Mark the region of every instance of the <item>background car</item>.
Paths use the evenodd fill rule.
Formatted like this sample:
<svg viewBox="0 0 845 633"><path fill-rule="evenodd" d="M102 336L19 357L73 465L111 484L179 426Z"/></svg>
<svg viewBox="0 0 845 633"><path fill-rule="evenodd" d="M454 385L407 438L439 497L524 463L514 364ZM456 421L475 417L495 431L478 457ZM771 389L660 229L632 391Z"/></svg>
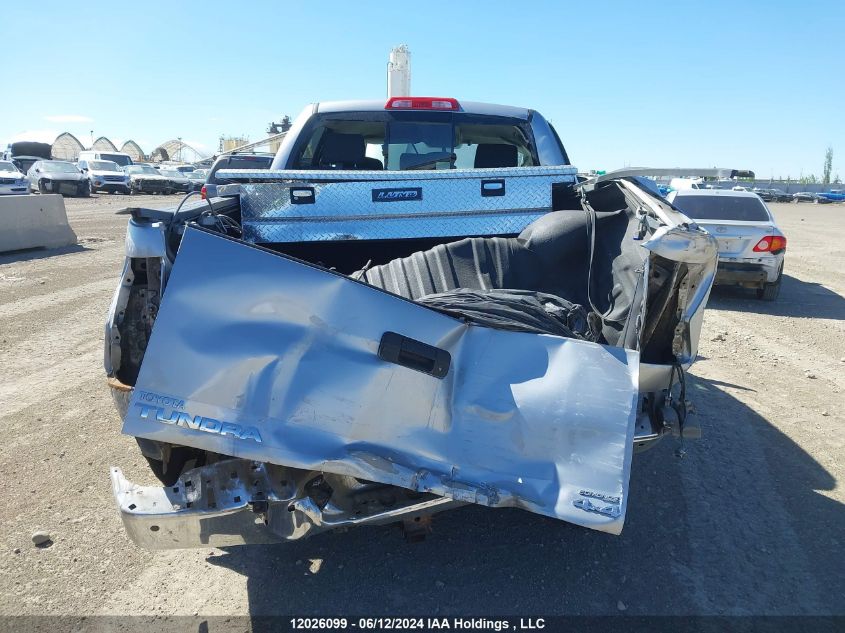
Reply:
<svg viewBox="0 0 845 633"><path fill-rule="evenodd" d="M155 193L164 194L168 192L170 185L169 179L161 174L158 170L147 165L131 165L123 169L130 179L130 193L134 194L141 193Z"/></svg>
<svg viewBox="0 0 845 633"><path fill-rule="evenodd" d="M193 191L201 191L202 186L205 184L208 170L203 169L188 172L185 174L191 182Z"/></svg>
<svg viewBox="0 0 845 633"><path fill-rule="evenodd" d="M91 191L90 184L87 176L81 172L75 164L65 161L41 160L35 162L30 168L27 175L30 191L42 193L58 193L62 195L88 197Z"/></svg>
<svg viewBox="0 0 845 633"><path fill-rule="evenodd" d="M821 198L824 198L832 202L840 202L845 201L845 190L835 189L826 192L822 192L818 194Z"/></svg>
<svg viewBox="0 0 845 633"><path fill-rule="evenodd" d="M6 150L3 154L3 159L11 161L18 169L21 173L26 174L34 163L40 160L52 160L52 146L48 143L25 141L17 141L9 144Z"/></svg>
<svg viewBox="0 0 845 633"><path fill-rule="evenodd" d="M762 198L766 202L772 201L777 202L787 202L792 201L792 194L789 194L779 189L773 188L755 188L751 190Z"/></svg>
<svg viewBox="0 0 845 633"><path fill-rule="evenodd" d="M78 168L88 177L92 192L101 191L106 191L110 193L120 192L126 194L130 194L129 178L119 165L112 161L102 160L79 160L77 163Z"/></svg>
<svg viewBox="0 0 845 633"><path fill-rule="evenodd" d="M273 154L250 153L246 154L231 154L220 156L213 164L206 180L206 184L201 189L203 199L217 196L217 186L221 184L227 184L228 181L216 178L216 173L221 169L241 169L268 170L270 167L274 158Z"/></svg>
<svg viewBox="0 0 845 633"><path fill-rule="evenodd" d="M4 160L0 160L0 195L24 195L29 193L28 185L25 175L10 161Z"/></svg>
<svg viewBox="0 0 845 633"><path fill-rule="evenodd" d="M166 192L170 194L175 193L186 193L193 190L193 185L192 183L185 173L171 168L161 168L158 173L168 179L169 184Z"/></svg>
<svg viewBox="0 0 845 633"><path fill-rule="evenodd" d="M84 150L79 153L77 160L105 160L114 162L122 168L132 165L133 161L130 155L124 152L92 150Z"/></svg>
<svg viewBox="0 0 845 633"><path fill-rule="evenodd" d="M799 192L792 195L792 202L796 203L805 202L811 202L821 204L829 203L832 201L813 192Z"/></svg>
<svg viewBox="0 0 845 633"><path fill-rule="evenodd" d="M769 190L773 196L775 202L791 202L793 198L793 195L784 191L780 189L773 188Z"/></svg>
<svg viewBox="0 0 845 633"><path fill-rule="evenodd" d="M666 199L716 238L720 251L715 283L756 289L758 299L771 301L776 299L780 290L787 239L777 226L769 209L756 193L748 191L720 190L697 190L689 189L669 193Z"/></svg>

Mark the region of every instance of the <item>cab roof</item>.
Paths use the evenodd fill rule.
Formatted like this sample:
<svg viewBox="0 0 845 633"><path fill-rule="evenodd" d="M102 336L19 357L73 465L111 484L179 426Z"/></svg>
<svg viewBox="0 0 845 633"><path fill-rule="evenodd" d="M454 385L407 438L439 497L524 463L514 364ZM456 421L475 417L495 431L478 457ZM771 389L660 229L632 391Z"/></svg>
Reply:
<svg viewBox="0 0 845 633"><path fill-rule="evenodd" d="M357 111L374 112L384 112L387 99L381 100L354 100L317 102L313 104L313 113L336 113ZM463 101L459 99L460 112L472 114L509 117L527 120L530 115L530 110L526 108L504 105L470 101Z"/></svg>

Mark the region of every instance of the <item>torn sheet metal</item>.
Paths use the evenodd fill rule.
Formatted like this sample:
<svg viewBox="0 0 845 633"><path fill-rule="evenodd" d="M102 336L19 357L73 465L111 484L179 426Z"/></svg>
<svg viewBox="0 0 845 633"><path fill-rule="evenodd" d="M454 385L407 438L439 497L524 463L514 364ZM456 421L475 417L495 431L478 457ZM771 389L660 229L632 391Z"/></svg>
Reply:
<svg viewBox="0 0 845 633"><path fill-rule="evenodd" d="M620 533L624 519L635 421L639 353L556 336L498 330L474 326L344 276L203 230L188 228L168 284L123 427L123 433L263 462L351 476L491 506L514 506L602 531ZM379 348L386 332L393 332L413 342L404 366L379 358ZM435 348L446 367L443 373L425 365L425 346Z"/></svg>

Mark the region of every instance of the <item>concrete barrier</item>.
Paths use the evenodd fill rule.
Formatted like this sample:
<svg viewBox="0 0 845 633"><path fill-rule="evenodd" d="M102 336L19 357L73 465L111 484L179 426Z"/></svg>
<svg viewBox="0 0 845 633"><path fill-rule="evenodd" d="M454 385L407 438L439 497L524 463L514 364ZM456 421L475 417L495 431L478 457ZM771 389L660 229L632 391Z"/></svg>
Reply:
<svg viewBox="0 0 845 633"><path fill-rule="evenodd" d="M76 244L78 238L69 226L63 198L57 194L45 194L41 195L20 195L0 196L0 252L19 250L39 247L52 248Z"/></svg>

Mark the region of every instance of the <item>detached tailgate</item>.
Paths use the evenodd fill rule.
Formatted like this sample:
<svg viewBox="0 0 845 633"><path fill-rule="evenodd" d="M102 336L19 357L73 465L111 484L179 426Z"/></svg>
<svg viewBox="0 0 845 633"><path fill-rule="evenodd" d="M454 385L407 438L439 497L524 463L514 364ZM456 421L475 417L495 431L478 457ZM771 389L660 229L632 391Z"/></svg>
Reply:
<svg viewBox="0 0 845 633"><path fill-rule="evenodd" d="M202 230L187 229L155 325L124 424L123 433L251 459L352 476L492 506L515 506L603 531L620 533L625 513L637 395L639 358L636 352L552 336L505 331L474 326L338 274Z"/></svg>

